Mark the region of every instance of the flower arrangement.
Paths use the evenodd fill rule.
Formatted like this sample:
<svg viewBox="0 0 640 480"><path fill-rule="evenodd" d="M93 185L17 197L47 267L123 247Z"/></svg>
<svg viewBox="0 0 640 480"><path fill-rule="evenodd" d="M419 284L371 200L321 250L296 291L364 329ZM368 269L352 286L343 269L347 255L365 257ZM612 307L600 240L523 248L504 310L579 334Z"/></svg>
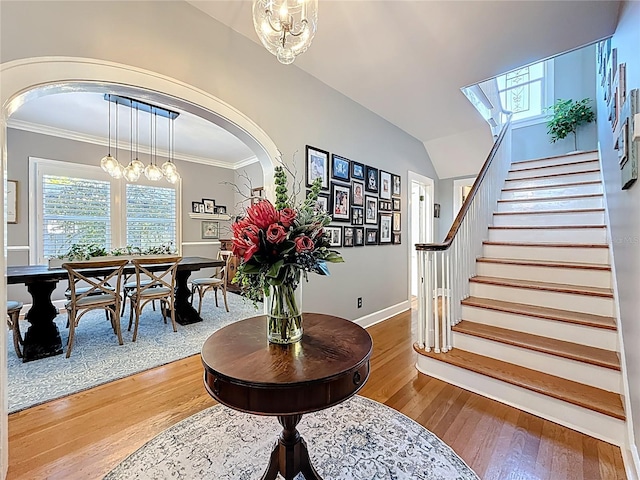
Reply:
<svg viewBox="0 0 640 480"><path fill-rule="evenodd" d="M275 205L268 200L262 200L248 207L245 217L232 225L233 237L233 252L241 261L233 281L241 286L246 296L255 302L265 299L270 304L265 308L269 323L270 341L277 343L292 343L302 336L302 313L296 296L301 277L307 278L308 272L330 275L326 263L344 262L339 253L329 248L329 240L323 228L331 222L331 216L326 212L317 208L317 200L321 185L317 178L303 203L295 206L295 198L288 196L287 176L283 167L275 167L276 199Z"/></svg>
<svg viewBox="0 0 640 480"><path fill-rule="evenodd" d="M553 143L566 137L572 132L574 136L574 149L577 150L577 138L576 131L579 126L594 121L595 115L590 105L590 99L586 98L579 101L557 99L553 106L546 108L552 112L552 116L547 123L547 132L551 137L551 142Z"/></svg>

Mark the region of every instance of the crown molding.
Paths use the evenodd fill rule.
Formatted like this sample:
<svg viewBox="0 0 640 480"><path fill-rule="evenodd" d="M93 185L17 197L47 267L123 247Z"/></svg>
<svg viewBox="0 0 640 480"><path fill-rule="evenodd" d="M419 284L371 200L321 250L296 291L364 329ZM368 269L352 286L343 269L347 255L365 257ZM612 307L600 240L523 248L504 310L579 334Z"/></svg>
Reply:
<svg viewBox="0 0 640 480"><path fill-rule="evenodd" d="M38 134L48 135L60 138L108 147L108 139L98 136L90 135L26 121L13 119L9 119L7 123L8 128L12 128ZM236 163L232 163L219 160L174 152L173 158L177 160L217 167L234 170L239 169L259 161L255 156L240 161ZM130 143L126 142L118 142L117 148L122 150L129 151L130 147ZM138 152L146 155L150 155L150 147L143 145L138 147ZM168 150L159 148L157 152L158 156L168 158ZM115 141L113 145L115 148Z"/></svg>

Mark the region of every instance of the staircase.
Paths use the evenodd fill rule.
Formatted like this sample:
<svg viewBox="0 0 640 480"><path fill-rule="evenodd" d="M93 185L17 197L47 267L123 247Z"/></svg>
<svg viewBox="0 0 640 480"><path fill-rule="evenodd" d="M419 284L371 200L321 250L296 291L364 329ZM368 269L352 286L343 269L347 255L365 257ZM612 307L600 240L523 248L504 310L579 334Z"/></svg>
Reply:
<svg viewBox="0 0 640 480"><path fill-rule="evenodd" d="M419 349L418 370L617 445L623 445L625 437L625 416L621 395L623 385L618 352L618 341L601 180L597 151L514 163L506 180L481 258L476 259L476 276L470 279L470 296L462 301L462 319L453 329L453 351L437 354Z"/></svg>

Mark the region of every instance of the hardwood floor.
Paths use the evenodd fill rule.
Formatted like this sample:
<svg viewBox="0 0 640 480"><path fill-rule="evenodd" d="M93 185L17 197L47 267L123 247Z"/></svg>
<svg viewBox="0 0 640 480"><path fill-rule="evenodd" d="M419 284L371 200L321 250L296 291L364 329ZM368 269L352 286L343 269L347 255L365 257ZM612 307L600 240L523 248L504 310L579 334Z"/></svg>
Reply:
<svg viewBox="0 0 640 480"><path fill-rule="evenodd" d="M418 373L415 368L411 315L407 312L368 329L374 340L371 375L361 394L390 406L419 422L449 444L484 480L522 479L559 480L610 480L626 478L619 448L542 419ZM203 388L201 358L198 355L13 414L9 416L9 479L50 480L96 479L102 476L145 442L178 421L214 404Z"/></svg>

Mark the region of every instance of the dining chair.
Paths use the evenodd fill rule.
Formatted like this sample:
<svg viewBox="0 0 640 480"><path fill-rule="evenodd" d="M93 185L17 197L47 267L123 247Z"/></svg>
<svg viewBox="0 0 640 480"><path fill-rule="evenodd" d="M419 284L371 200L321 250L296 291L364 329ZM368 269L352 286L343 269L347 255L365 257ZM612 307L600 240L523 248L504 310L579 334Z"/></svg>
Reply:
<svg viewBox="0 0 640 480"><path fill-rule="evenodd" d="M218 254L218 259L225 261L224 267L217 268L215 273L211 277L199 278L192 280L191 285L191 305L197 291L199 297L198 314L201 314L202 303L205 293L210 290L214 290L216 308L218 305L218 289L222 290L226 311L229 312L227 297L227 285L229 266L229 262L233 254L231 251L220 250Z"/></svg>
<svg viewBox="0 0 640 480"><path fill-rule="evenodd" d="M75 336L75 331L82 316L92 310L101 309L105 310L111 322L111 326L118 339L119 345L123 344L120 325L120 304L121 300L120 289L124 267L129 263L125 258L115 260L70 262L62 265L67 271L69 278L70 299L65 305L68 315L69 336L68 340L66 358L70 358ZM111 286L110 282L115 283L116 287Z"/></svg>
<svg viewBox="0 0 640 480"><path fill-rule="evenodd" d="M126 302L137 289L137 283L135 280L131 281L131 277L135 276L134 272L131 274L125 274L124 278L123 291L124 298L123 298L121 315L124 315L126 306ZM145 280L141 280L141 285L145 285L151 282L150 278ZM152 307L155 312L155 300L152 300Z"/></svg>
<svg viewBox="0 0 640 480"><path fill-rule="evenodd" d="M7 319L8 327L12 332L14 347L16 354L19 358L22 358L22 353L23 339L20 331L19 320L20 312L23 306L22 302L7 300Z"/></svg>
<svg viewBox="0 0 640 480"><path fill-rule="evenodd" d="M168 312L170 314L173 330L177 331L175 316L175 293L177 268L181 257L176 256L172 257L144 257L132 260L135 268L136 290L130 294L130 306L129 331L133 322L135 323L132 341L136 342L141 312L145 305L156 300L160 301L162 317L166 324Z"/></svg>

